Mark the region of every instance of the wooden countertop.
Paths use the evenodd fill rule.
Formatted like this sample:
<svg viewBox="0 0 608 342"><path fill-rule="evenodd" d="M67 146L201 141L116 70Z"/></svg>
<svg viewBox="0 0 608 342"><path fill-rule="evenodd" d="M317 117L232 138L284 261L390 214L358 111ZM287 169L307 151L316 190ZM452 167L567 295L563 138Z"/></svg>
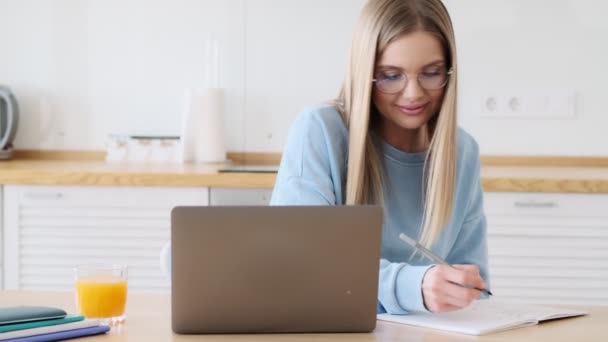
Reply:
<svg viewBox="0 0 608 342"><path fill-rule="evenodd" d="M562 166L540 167L542 166L482 166L482 184L485 191L498 192L552 192L575 193L608 193L608 167L584 167Z"/></svg>
<svg viewBox="0 0 608 342"><path fill-rule="evenodd" d="M45 185L89 185L112 186L159 186L271 188L276 180L276 173L253 173L249 172L227 173L217 172L227 164L195 164L191 163L179 164L111 163L99 160L53 160L18 159L0 162L0 184ZM484 191L525 192L608 193L608 167L543 166L523 166L483 165L482 170L482 182Z"/></svg>
<svg viewBox="0 0 608 342"><path fill-rule="evenodd" d="M176 164L130 163L112 163L95 160L31 160L25 159L0 162L0 184L57 185L89 185L112 186L146 186L209 187L269 188L273 186L276 177L276 173L227 173L217 172L227 164L196 164L192 163Z"/></svg>
<svg viewBox="0 0 608 342"><path fill-rule="evenodd" d="M171 331L171 304L170 295L129 293L126 310L127 318L123 325L114 326L108 334L77 339L87 342L104 341L108 342L117 341L161 341L165 342L176 341L220 341L224 342L275 341L307 342L313 341L385 342L408 341L447 342L454 341L474 341L478 342L489 341L499 342L516 341L550 341L554 342L569 341L606 341L607 334L604 327L608 317L608 307L593 307L579 308L590 312L587 316L547 322L538 325L479 336L472 336L386 322L378 321L376 328L372 333L350 334L269 334L209 335L177 335ZM59 307L71 313L76 313L73 292L42 292L18 291L0 291L0 302L4 306L29 305L38 305Z"/></svg>

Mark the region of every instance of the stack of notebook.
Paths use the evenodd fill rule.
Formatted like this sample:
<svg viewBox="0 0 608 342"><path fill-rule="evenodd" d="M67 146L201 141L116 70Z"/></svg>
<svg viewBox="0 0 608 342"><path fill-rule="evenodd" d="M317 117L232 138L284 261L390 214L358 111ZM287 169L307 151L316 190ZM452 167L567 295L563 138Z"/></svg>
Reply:
<svg viewBox="0 0 608 342"><path fill-rule="evenodd" d="M101 325L99 320L93 319L86 319L82 316L69 315L63 310L51 307L31 306L18 306L16 307L0 307L0 341L5 342L9 341L13 342L22 341L34 342L55 341L84 336L95 335L105 333L111 329L106 325Z"/></svg>

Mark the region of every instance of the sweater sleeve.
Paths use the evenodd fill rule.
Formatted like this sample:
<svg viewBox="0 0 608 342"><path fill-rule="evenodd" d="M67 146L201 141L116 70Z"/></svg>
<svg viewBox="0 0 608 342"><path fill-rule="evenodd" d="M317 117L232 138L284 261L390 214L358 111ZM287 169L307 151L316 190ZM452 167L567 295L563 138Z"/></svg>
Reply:
<svg viewBox="0 0 608 342"><path fill-rule="evenodd" d="M421 285L425 274L434 265L418 266L414 266L403 263L390 262L382 258L380 262L379 289L378 288L379 305L378 311L382 313L385 312L392 314L406 314L410 312L429 312L426 308L424 304Z"/></svg>
<svg viewBox="0 0 608 342"><path fill-rule="evenodd" d="M327 123L322 120L318 112L308 111L300 114L290 129L283 154L271 200L271 205L339 205L336 193L340 189L341 161L340 151L336 151L334 140L337 132L335 127L328 127Z"/></svg>

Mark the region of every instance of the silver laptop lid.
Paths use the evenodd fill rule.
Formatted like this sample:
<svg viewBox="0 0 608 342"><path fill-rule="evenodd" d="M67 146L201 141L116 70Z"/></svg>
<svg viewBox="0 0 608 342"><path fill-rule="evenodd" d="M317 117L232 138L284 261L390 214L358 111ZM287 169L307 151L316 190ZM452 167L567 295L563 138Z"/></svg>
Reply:
<svg viewBox="0 0 608 342"><path fill-rule="evenodd" d="M172 327L176 333L264 333L295 332L368 332L375 328L382 222L382 208L375 206L258 206L254 207L175 207L172 212Z"/></svg>

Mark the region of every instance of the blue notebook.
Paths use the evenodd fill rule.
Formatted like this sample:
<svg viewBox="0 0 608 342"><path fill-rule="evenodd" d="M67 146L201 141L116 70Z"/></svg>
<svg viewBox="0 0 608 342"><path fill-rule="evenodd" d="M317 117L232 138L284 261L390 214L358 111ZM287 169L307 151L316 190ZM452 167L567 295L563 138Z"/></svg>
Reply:
<svg viewBox="0 0 608 342"><path fill-rule="evenodd" d="M80 321L84 320L84 316L77 316L69 315L64 318L56 319L52 319L13 324L0 325L0 339L2 334L7 332L23 330L36 328L48 326L58 325Z"/></svg>
<svg viewBox="0 0 608 342"><path fill-rule="evenodd" d="M12 324L51 319L57 319L65 317L67 314L64 310L52 307L34 306L14 306L12 307L0 307L0 325Z"/></svg>
<svg viewBox="0 0 608 342"><path fill-rule="evenodd" d="M30 336L12 339L5 340L2 342L39 342L58 341L72 338L88 336L106 333L110 330L111 327L104 325L97 326L86 328L70 330L52 333Z"/></svg>

